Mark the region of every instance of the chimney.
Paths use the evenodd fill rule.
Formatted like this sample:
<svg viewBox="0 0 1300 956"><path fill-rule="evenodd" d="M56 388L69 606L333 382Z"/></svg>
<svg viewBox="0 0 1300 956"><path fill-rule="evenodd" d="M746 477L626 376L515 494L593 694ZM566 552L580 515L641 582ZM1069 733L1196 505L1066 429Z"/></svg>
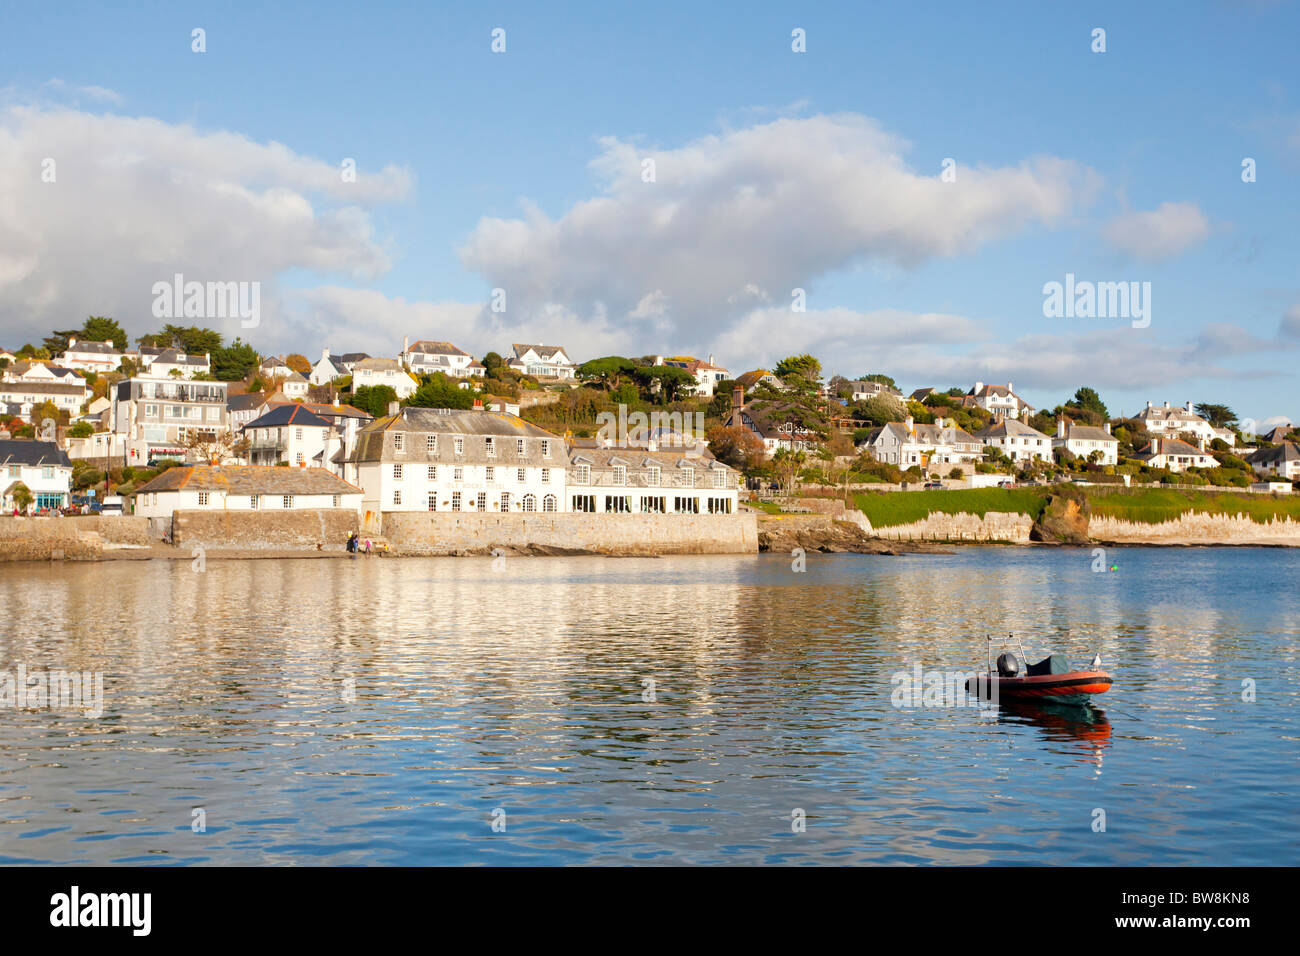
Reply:
<svg viewBox="0 0 1300 956"><path fill-rule="evenodd" d="M656 439L650 438L647 443L647 451L652 452L656 452L658 449L658 443Z"/></svg>
<svg viewBox="0 0 1300 956"><path fill-rule="evenodd" d="M472 405L473 411L484 411L484 405L481 399L474 399Z"/></svg>
<svg viewBox="0 0 1300 956"><path fill-rule="evenodd" d="M1006 387L1009 393L1013 392L1013 386L1011 382L1008 382Z"/></svg>
<svg viewBox="0 0 1300 956"><path fill-rule="evenodd" d="M1111 423L1107 421L1104 425L1104 429L1107 435L1111 434Z"/></svg>
<svg viewBox="0 0 1300 956"><path fill-rule="evenodd" d="M1149 409L1153 408L1152 407L1152 402L1148 399L1146 403L1146 408Z"/></svg>
<svg viewBox="0 0 1300 956"><path fill-rule="evenodd" d="M330 356L330 348L323 348L322 353L322 360L328 360Z"/></svg>
<svg viewBox="0 0 1300 956"><path fill-rule="evenodd" d="M1057 430L1056 437L1064 439L1066 436L1066 424L1064 418L1059 418L1057 424Z"/></svg>
<svg viewBox="0 0 1300 956"><path fill-rule="evenodd" d="M1186 407L1189 414L1194 414L1194 402L1188 401Z"/></svg>
<svg viewBox="0 0 1300 956"><path fill-rule="evenodd" d="M909 414L905 420L905 424L908 434L910 435L914 434L914 417Z"/></svg>
<svg viewBox="0 0 1300 956"><path fill-rule="evenodd" d="M974 393L977 395L982 391L984 387L984 383L976 381L974 389Z"/></svg>
<svg viewBox="0 0 1300 956"><path fill-rule="evenodd" d="M390 416L394 416L398 415L400 408L400 402L390 402L388 406L388 413Z"/></svg>
<svg viewBox="0 0 1300 956"><path fill-rule="evenodd" d="M738 384L733 387L732 402L733 411L738 411L744 408L744 387Z"/></svg>
<svg viewBox="0 0 1300 956"><path fill-rule="evenodd" d="M1165 400L1164 406L1165 410L1170 408L1169 402Z"/></svg>
<svg viewBox="0 0 1300 956"><path fill-rule="evenodd" d="M77 341L76 337L69 337L68 342L68 349L76 345Z"/></svg>
<svg viewBox="0 0 1300 956"><path fill-rule="evenodd" d="M403 349L403 353L409 352L409 336L404 336Z"/></svg>

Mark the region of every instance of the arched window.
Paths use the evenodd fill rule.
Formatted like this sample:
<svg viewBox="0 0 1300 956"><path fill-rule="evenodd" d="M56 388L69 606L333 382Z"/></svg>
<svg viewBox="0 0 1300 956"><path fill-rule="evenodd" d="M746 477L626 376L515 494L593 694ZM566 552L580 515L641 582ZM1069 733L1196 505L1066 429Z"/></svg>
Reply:
<svg viewBox="0 0 1300 956"><path fill-rule="evenodd" d="M530 493L524 496L522 504L523 511L528 512L536 512L536 497Z"/></svg>
<svg viewBox="0 0 1300 956"><path fill-rule="evenodd" d="M555 512L557 503L556 497L553 495L546 495L543 500L543 512Z"/></svg>

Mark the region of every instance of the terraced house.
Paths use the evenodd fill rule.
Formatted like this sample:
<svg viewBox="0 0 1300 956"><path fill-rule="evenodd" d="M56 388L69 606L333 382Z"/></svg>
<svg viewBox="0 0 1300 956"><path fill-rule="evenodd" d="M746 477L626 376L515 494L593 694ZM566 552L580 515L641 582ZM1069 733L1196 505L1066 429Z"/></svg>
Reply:
<svg viewBox="0 0 1300 956"><path fill-rule="evenodd" d="M594 441L575 441L569 445L568 474L568 511L593 513L694 514L734 514L738 507L739 474L715 458L705 449L660 449L654 441L640 447L598 447Z"/></svg>
<svg viewBox="0 0 1300 956"><path fill-rule="evenodd" d="M355 449L345 459L344 477L365 488L364 511L375 513L398 511L435 511L496 513L558 512L564 509L567 456L562 438L512 415L482 410L459 410L393 406L389 413L359 430Z"/></svg>
<svg viewBox="0 0 1300 956"><path fill-rule="evenodd" d="M182 460L186 457L188 444L194 439L212 439L229 431L229 414L227 408L227 382L185 381L171 378L136 377L116 383L110 417L114 454L122 454L125 464L146 465L163 458Z"/></svg>
<svg viewBox="0 0 1300 956"><path fill-rule="evenodd" d="M904 470L916 465L923 469L943 466L965 466L968 471L983 458L983 442L956 426L954 422L939 418L932 424L917 424L910 415L904 422L895 422L872 430L860 445L876 460L894 465Z"/></svg>

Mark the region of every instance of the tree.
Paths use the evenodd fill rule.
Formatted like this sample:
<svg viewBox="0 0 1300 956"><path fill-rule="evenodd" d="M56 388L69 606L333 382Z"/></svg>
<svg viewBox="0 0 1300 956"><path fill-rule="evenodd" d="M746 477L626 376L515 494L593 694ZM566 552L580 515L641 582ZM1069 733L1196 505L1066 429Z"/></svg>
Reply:
<svg viewBox="0 0 1300 956"><path fill-rule="evenodd" d="M777 363L774 372L777 377L790 385L790 379L801 379L806 383L814 385L819 381L821 373L821 362L810 354L788 356Z"/></svg>
<svg viewBox="0 0 1300 956"><path fill-rule="evenodd" d="M20 481L12 488L11 495L15 505L20 511L25 513L34 501L34 498L29 488Z"/></svg>
<svg viewBox="0 0 1300 956"><path fill-rule="evenodd" d="M289 354L285 359L285 364L294 371L305 376L311 375L312 367L308 359L304 356L297 353Z"/></svg>
<svg viewBox="0 0 1300 956"><path fill-rule="evenodd" d="M1200 403L1195 406L1197 412L1213 426L1217 428L1227 428L1237 423L1237 415L1226 405L1206 403Z"/></svg>
<svg viewBox="0 0 1300 956"><path fill-rule="evenodd" d="M398 401L396 392L391 386L385 385L363 386L355 391L348 403L353 406L377 418L388 414L388 404Z"/></svg>
<svg viewBox="0 0 1300 956"><path fill-rule="evenodd" d="M887 375L879 373L870 374L862 376L860 380L866 382L875 382L883 384L893 388L897 389L896 381L891 377Z"/></svg>
<svg viewBox="0 0 1300 956"><path fill-rule="evenodd" d="M772 464L784 493L788 495L793 491L800 471L805 463L807 455L804 451L792 451L783 447L776 451L772 459Z"/></svg>
<svg viewBox="0 0 1300 956"><path fill-rule="evenodd" d="M585 362L577 368L577 375L584 380L600 380L608 389L613 389L619 386L621 378L631 373L636 367L634 362L627 358L619 356L609 356Z"/></svg>
<svg viewBox="0 0 1300 956"><path fill-rule="evenodd" d="M217 347L209 353L212 372L215 378L222 381L241 381L258 365L259 359L257 352L249 345L244 343L238 337L227 347Z"/></svg>
<svg viewBox="0 0 1300 956"><path fill-rule="evenodd" d="M137 343L142 347L165 348L174 348L189 354L206 354L211 356L224 345L220 332L195 326L185 327L166 323L160 332L147 334L138 338Z"/></svg>
<svg viewBox="0 0 1300 956"><path fill-rule="evenodd" d="M127 334L117 321L110 317L100 316L90 316L81 328L79 338L89 341L105 342L112 341L114 348L120 351L125 350L128 344Z"/></svg>
<svg viewBox="0 0 1300 956"><path fill-rule="evenodd" d="M891 396L881 394L864 400L855 404L852 408L852 413L854 418L871 422L874 426L882 426L892 422L899 422L905 418L906 410L903 402Z"/></svg>
<svg viewBox="0 0 1300 956"><path fill-rule="evenodd" d="M478 397L478 392L460 388L443 373L437 372L426 378L411 396L406 400L405 404L416 407L467 409L472 407L474 398ZM370 412L378 417L379 413ZM387 386L377 386L382 389Z"/></svg>
<svg viewBox="0 0 1300 956"><path fill-rule="evenodd" d="M658 365L660 366L638 367L633 370L634 377L652 394L657 391L665 403L672 402L685 391L695 386L696 382L694 375L685 369L674 366Z"/></svg>
<svg viewBox="0 0 1300 956"><path fill-rule="evenodd" d="M83 438L91 436L94 432L94 427L89 421L79 421L70 427L66 433L67 437L76 438Z"/></svg>
<svg viewBox="0 0 1300 956"><path fill-rule="evenodd" d="M763 441L747 427L717 425L707 431L708 448L718 460L738 470L745 472L761 466L764 462L766 457Z"/></svg>
<svg viewBox="0 0 1300 956"><path fill-rule="evenodd" d="M15 354L17 359L47 360L51 360L51 352L46 348L41 346L37 346L27 343L22 346Z"/></svg>
<svg viewBox="0 0 1300 956"><path fill-rule="evenodd" d="M1088 411L1097 413L1104 420L1109 417L1107 409L1097 392L1089 387L1080 387L1075 393L1069 405Z"/></svg>

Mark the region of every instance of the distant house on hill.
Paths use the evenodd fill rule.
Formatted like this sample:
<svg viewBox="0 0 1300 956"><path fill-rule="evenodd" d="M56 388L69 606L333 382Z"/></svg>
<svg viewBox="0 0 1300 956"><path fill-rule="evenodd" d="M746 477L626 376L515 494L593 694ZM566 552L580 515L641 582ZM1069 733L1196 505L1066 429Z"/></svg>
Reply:
<svg viewBox="0 0 1300 956"><path fill-rule="evenodd" d="M508 367L522 374L540 378L550 378L564 380L572 380L575 376L577 367L568 356L564 348L559 346L532 345L515 343L513 347L513 356L507 360Z"/></svg>

